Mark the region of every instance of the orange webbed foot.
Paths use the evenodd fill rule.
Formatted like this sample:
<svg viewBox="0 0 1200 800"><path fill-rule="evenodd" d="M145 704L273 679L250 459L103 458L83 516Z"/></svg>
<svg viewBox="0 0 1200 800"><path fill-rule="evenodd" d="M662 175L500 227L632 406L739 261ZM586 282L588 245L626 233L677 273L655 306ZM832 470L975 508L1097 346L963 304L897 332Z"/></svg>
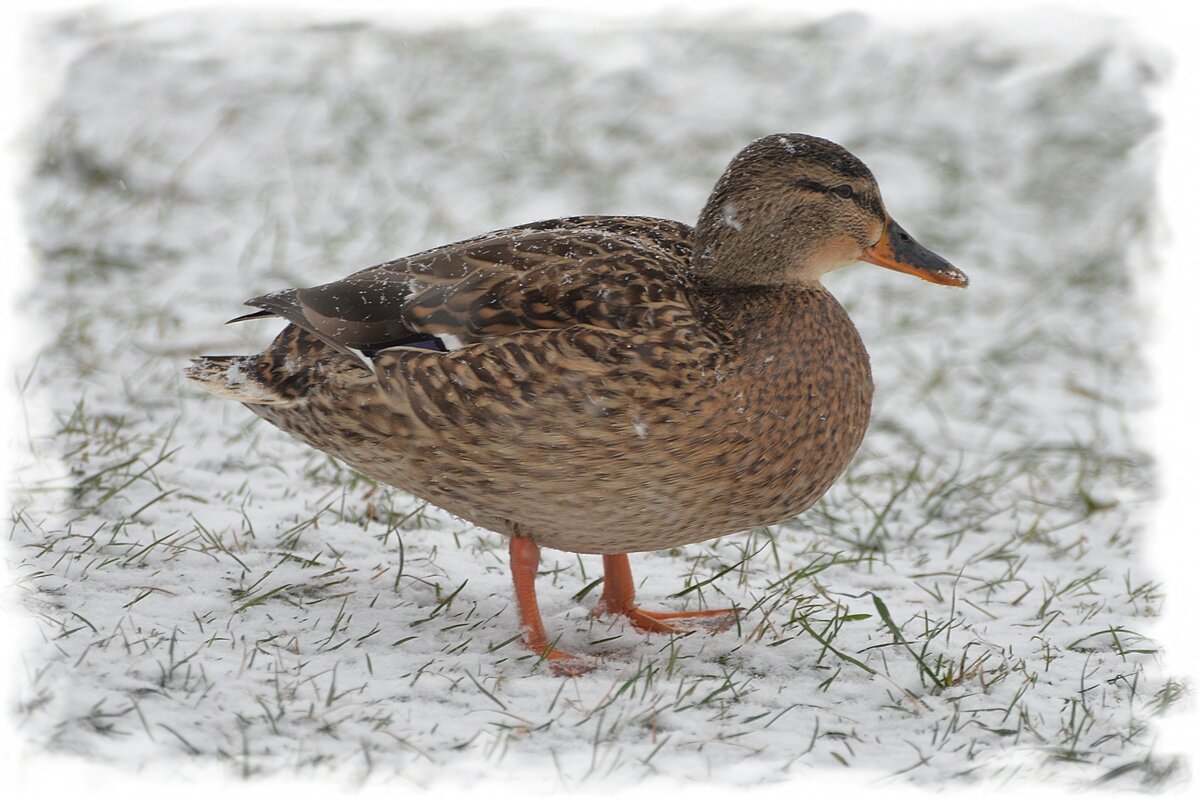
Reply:
<svg viewBox="0 0 1200 800"><path fill-rule="evenodd" d="M738 621L738 611L733 609L668 612L644 611L634 603L635 591L627 554L604 555L604 590L593 615L623 615L638 630L650 633L680 634L699 630L715 633L727 630ZM535 584L539 560L539 548L533 540L524 536L514 527L510 535L510 558L517 604L523 635L523 646L539 656L539 663L546 660L553 674L565 677L583 676L597 668L597 662L554 648L546 635L537 603Z"/></svg>
<svg viewBox="0 0 1200 800"><path fill-rule="evenodd" d="M727 609L674 612L654 612L645 610L635 606L620 612L639 630L650 633L684 633L696 630L701 630L711 633L718 633L730 629L737 621L737 609Z"/></svg>
<svg viewBox="0 0 1200 800"><path fill-rule="evenodd" d="M613 615L624 615L637 630L652 633L683 633L700 629L714 634L726 630L737 621L736 609L729 609L671 612L654 612L639 608L634 602L635 591L627 555L622 554L604 556L605 581L602 597L593 612L594 616Z"/></svg>

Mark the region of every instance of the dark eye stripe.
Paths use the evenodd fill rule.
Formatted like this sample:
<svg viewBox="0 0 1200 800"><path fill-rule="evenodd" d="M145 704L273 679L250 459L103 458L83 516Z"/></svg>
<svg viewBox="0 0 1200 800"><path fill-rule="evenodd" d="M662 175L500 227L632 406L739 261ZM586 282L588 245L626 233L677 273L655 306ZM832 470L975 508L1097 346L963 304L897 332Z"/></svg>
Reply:
<svg viewBox="0 0 1200 800"><path fill-rule="evenodd" d="M820 182L803 179L795 179L795 186L819 193L827 193L830 191L828 187Z"/></svg>
<svg viewBox="0 0 1200 800"><path fill-rule="evenodd" d="M874 197L853 193L849 199L862 209L880 216L883 212L881 204ZM836 194L835 189L819 182L806 179L795 179L794 183L797 187L824 194Z"/></svg>

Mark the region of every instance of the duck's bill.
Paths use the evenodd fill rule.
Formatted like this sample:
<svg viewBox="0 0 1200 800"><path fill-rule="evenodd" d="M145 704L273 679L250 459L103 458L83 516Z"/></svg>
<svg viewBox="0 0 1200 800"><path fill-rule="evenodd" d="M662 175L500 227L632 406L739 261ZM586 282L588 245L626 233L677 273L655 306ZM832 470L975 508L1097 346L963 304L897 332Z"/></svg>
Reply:
<svg viewBox="0 0 1200 800"><path fill-rule="evenodd" d="M921 245L896 222L889 219L885 232L877 243L863 252L863 261L913 275L937 284L964 287L968 284L967 276L940 256Z"/></svg>

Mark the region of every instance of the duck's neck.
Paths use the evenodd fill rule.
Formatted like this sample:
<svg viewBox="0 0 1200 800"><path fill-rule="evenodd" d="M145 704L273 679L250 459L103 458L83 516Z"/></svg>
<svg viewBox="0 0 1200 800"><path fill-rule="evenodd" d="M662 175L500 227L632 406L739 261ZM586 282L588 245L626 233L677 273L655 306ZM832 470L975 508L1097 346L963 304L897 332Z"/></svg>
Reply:
<svg viewBox="0 0 1200 800"><path fill-rule="evenodd" d="M690 272L699 283L721 289L749 286L768 287L789 284L801 286L817 282L826 270L817 269L819 252L810 234L817 229L811 226L799 226L782 232L760 225L748 209L739 209L731 200L721 204L714 197L705 208L694 230L694 241Z"/></svg>
<svg viewBox="0 0 1200 800"><path fill-rule="evenodd" d="M726 326L732 331L746 332L760 328L790 329L797 313L803 313L805 307L815 305L823 306L832 305L845 316L836 299L818 282L784 286L722 286L699 281L700 292L708 309Z"/></svg>

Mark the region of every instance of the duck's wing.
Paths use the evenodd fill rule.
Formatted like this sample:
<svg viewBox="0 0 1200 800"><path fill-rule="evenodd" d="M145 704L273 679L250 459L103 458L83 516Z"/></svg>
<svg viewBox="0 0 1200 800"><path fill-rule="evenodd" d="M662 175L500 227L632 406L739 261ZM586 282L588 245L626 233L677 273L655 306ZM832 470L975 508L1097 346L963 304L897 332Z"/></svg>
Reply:
<svg viewBox="0 0 1200 800"><path fill-rule="evenodd" d="M309 288L275 292L247 301L262 310L241 319L275 314L306 330L341 352L361 351L369 355L393 347L438 345L447 349L535 331L560 329L580 325L613 331L679 333L703 338L706 312L686 272L691 252L691 228L678 222L644 217L575 217L505 229L368 268L339 281Z"/></svg>

